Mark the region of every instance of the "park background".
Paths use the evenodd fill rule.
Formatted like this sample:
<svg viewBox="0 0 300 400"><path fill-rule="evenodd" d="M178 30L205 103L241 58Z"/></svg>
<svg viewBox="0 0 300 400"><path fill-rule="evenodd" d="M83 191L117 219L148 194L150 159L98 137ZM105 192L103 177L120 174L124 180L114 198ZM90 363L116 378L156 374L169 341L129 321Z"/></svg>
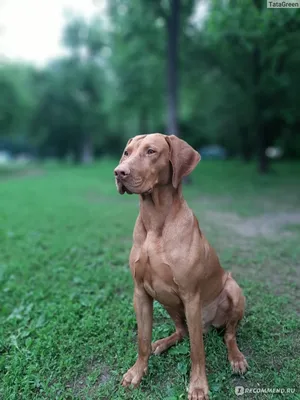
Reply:
<svg viewBox="0 0 300 400"><path fill-rule="evenodd" d="M299 398L299 361L300 166L300 9L268 9L264 0L189 1L185 0L114 0L89 2L89 13L79 0L67 6L61 0L59 13L62 24L54 33L59 0L43 5L33 0L0 3L0 166L0 399L161 399L176 400L185 398L190 366L188 339L161 357L152 357L148 374L137 392L126 391L119 385L122 375L134 362L136 355L136 324L132 302L132 281L128 267L133 225L138 212L138 196L118 196L113 173L128 138L143 133L159 132L178 135L202 153L202 160L184 187L185 197L199 219L201 228L218 253L224 268L230 270L241 285L247 298L247 311L238 333L239 345L251 367L245 377L232 376L221 336L212 330L205 338L208 377L212 399L235 399L234 387L295 389L287 398ZM174 328L161 307L155 304L154 340L170 334ZM253 394L251 398L277 398L278 394ZM54 35L59 43L47 53ZM19 53L12 50L18 44Z"/></svg>

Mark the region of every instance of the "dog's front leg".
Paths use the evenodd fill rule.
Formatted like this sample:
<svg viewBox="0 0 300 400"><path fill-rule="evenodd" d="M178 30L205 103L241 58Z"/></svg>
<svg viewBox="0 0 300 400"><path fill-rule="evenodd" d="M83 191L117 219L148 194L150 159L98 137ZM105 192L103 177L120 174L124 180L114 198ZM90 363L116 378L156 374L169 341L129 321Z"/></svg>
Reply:
<svg viewBox="0 0 300 400"><path fill-rule="evenodd" d="M195 294L197 295L189 296L185 301L185 310L190 340L191 356L191 370L190 383L188 393L188 400L208 400L208 386L205 369L205 356L203 338L200 294Z"/></svg>
<svg viewBox="0 0 300 400"><path fill-rule="evenodd" d="M147 293L144 288L136 285L134 291L134 308L135 310L138 328L138 357L136 363L123 375L122 385L126 387L132 384L135 388L138 386L144 374L147 372L148 362L151 352L152 327L153 315L153 300Z"/></svg>

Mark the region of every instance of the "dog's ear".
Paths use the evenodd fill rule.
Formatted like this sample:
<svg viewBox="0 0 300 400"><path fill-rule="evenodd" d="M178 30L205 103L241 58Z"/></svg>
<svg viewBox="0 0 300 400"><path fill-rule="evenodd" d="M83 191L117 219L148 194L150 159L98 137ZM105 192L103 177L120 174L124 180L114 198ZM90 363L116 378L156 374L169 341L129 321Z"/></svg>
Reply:
<svg viewBox="0 0 300 400"><path fill-rule="evenodd" d="M200 154L195 150L187 143L181 139L174 135L166 135L165 137L170 149L170 161L172 165L173 170L172 181L172 185L177 189L183 177L188 175L194 170L201 158Z"/></svg>

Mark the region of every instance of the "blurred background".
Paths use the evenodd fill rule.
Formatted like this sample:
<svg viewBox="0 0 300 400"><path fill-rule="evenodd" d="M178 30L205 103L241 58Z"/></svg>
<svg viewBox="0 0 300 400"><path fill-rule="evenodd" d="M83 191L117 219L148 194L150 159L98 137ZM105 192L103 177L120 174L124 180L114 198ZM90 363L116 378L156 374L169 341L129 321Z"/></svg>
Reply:
<svg viewBox="0 0 300 400"><path fill-rule="evenodd" d="M55 159L77 163L90 163L96 158L105 155L119 156L127 139L139 133L161 132L180 136L202 152L203 158L238 158L246 162L254 160L260 173L268 172L272 158L293 159L300 157L300 9L268 9L265 0L226 1L168 0L109 0L79 1L57 0L47 3L36 0L6 0L0 4L0 163L16 162L24 163L32 159Z"/></svg>
<svg viewBox="0 0 300 400"><path fill-rule="evenodd" d="M166 356L150 358L149 372L140 389L134 392L125 390L120 384L121 377L136 359L136 320L132 304L133 283L128 265L134 222L138 212L138 196L121 196L117 193L113 172L128 139L138 134L156 132L179 135L201 153L202 158L183 194L199 220L202 231L216 250L225 269L231 271L247 297L247 309L237 338L250 366L250 372L242 379L232 374L221 338L214 330L204 338L211 400L235 399L234 387L282 390L299 387L300 299L300 184L300 9L268 9L266 0L0 0L0 400L75 399L174 400L185 399L190 367L188 338ZM155 302L153 341L174 333L174 329L164 309ZM262 400L264 392L252 391L253 400Z"/></svg>

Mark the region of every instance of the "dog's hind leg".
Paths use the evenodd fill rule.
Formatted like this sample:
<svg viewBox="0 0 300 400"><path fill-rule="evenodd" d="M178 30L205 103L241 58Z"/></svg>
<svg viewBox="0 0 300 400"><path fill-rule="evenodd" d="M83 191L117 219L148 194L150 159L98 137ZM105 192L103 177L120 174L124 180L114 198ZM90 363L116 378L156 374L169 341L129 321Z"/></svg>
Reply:
<svg viewBox="0 0 300 400"><path fill-rule="evenodd" d="M242 374L246 372L248 364L244 356L237 346L236 333L238 325L244 314L245 306L245 298L242 293L241 289L234 279L229 275L220 298L220 302L218 308L215 318L213 322L213 326L218 327L225 327L224 339L228 353L228 359L234 372Z"/></svg>
<svg viewBox="0 0 300 400"><path fill-rule="evenodd" d="M165 351L170 347L181 341L188 332L185 322L184 314L177 311L177 310L168 307L164 307L174 322L176 330L173 334L165 338L155 341L152 345L152 352L154 355L158 355Z"/></svg>

